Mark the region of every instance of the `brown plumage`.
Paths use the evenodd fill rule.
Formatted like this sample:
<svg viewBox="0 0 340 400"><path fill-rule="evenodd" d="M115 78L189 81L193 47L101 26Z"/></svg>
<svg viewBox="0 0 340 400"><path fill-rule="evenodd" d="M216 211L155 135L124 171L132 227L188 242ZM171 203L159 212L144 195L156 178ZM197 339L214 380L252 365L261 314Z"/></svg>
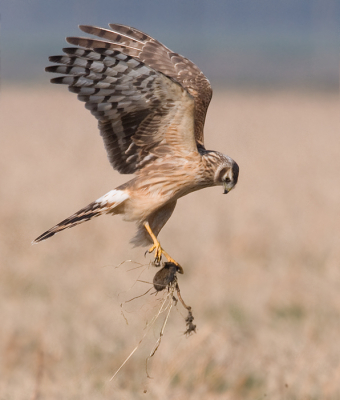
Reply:
<svg viewBox="0 0 340 400"><path fill-rule="evenodd" d="M46 67L47 71L64 75L51 79L52 83L68 85L70 91L78 94L78 99L85 102L85 106L97 119L100 132L112 167L124 174L134 173L136 177L108 193L38 237L35 242L43 240L62 230L73 226L102 214L123 214L125 220L137 222L138 230L133 242L136 246L154 242L150 251L155 250L155 258L159 262L163 253L171 263L175 261L161 248L156 236L174 211L177 199L195 190L216 185L223 185L225 194L234 187L238 178L238 166L230 157L204 148L203 129L206 113L212 94L210 83L196 65L189 60L172 51L156 40L135 28L110 23L110 29L81 25L81 30L101 39L70 37L66 41L78 47L64 48L64 55L50 57L50 61L59 65Z"/></svg>

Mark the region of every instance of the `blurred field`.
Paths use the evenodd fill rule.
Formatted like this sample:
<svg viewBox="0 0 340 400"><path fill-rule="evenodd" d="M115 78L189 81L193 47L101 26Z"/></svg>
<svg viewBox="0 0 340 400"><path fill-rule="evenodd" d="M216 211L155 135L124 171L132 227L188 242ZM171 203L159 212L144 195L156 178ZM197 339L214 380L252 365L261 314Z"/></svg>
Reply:
<svg viewBox="0 0 340 400"><path fill-rule="evenodd" d="M53 87L25 88L7 87L1 92L1 139L0 176L1 182L0 241L0 399L174 399L178 400L217 399L340 399L340 208L339 103L337 95L327 93L269 92L215 93L206 124L206 146L232 156L240 165L239 185L229 196L222 196L222 188L206 189L183 198L160 236L165 249L185 267L185 274L180 277L181 294L194 311L197 334L186 338L183 309L173 309L160 348L149 364L150 379L145 376L145 360L157 339L160 326L155 326L139 349L113 381L108 380L142 337L146 319L154 312L158 299L149 295L126 305L123 318L120 302L146 290L149 284L133 285L142 270L128 271L133 265L116 266L127 258L147 264L142 248L132 249L128 242L134 233L134 225L125 223L118 217L102 217L60 234L36 246L30 246L31 240L53 225L126 180L110 167L94 119L66 88ZM156 268L144 270L143 280L151 281Z"/></svg>

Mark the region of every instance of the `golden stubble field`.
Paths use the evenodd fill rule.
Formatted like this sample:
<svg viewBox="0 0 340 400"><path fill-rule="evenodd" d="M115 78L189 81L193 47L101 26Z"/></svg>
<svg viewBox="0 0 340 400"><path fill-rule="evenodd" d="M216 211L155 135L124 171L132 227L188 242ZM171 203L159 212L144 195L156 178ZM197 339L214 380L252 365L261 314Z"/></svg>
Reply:
<svg viewBox="0 0 340 400"><path fill-rule="evenodd" d="M206 123L206 146L232 156L240 165L239 185L226 197L220 187L194 193L180 200L174 214L161 233L160 238L166 250L184 266L185 274L179 280L182 296L193 309L198 332L190 337L183 336L185 311L180 307L172 310L160 347L147 367L152 379L146 377L145 360L157 340L162 320L151 329L138 350L112 382L108 380L143 336L146 322L156 312L160 296L148 295L121 306L124 301L144 292L151 286L147 283L135 283L137 279L151 281L156 268L148 267L131 270L135 264L118 265L127 258L147 265L151 257L143 258L144 248L132 249L128 242L134 232L134 225L106 216L66 231L36 246L30 246L31 240L53 225L126 180L110 167L94 119L65 87L4 87L1 92L0 223L1 234L0 251L0 399L174 399L178 400L217 399L340 399L340 164L339 99L337 94L287 91L271 92L215 92Z"/></svg>

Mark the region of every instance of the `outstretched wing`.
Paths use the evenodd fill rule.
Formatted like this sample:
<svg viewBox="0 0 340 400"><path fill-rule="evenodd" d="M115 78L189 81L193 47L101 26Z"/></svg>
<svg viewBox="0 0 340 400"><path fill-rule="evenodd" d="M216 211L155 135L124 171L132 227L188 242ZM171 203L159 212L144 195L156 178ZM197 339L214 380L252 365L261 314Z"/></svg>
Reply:
<svg viewBox="0 0 340 400"><path fill-rule="evenodd" d="M195 137L198 144L204 146L203 130L206 114L212 95L212 89L210 83L199 68L190 60L172 51L161 43L148 35L132 27L118 24L109 24L111 30L85 25L78 26L82 31L102 38L110 42L110 49L116 49L141 61L158 71L172 78L182 85L194 97L195 103ZM85 40L81 38L67 38L70 43L86 47L88 38L80 44L79 40ZM102 42L98 40L91 41L91 47L97 47Z"/></svg>
<svg viewBox="0 0 340 400"><path fill-rule="evenodd" d="M136 172L159 157L197 151L197 147L203 145L203 126L207 107L211 97L211 89L209 83L199 69L190 61L174 53L158 42L138 30L120 25L111 25L113 31L93 27L81 26L82 30L105 38L105 41L85 38L66 38L69 42L80 47L62 49L67 55L50 57L50 61L61 65L46 67L47 72L61 73L67 75L52 79L51 83L60 83L69 85L69 90L78 94L79 99L86 102L85 107L91 110L99 122L99 128L104 141L110 162L115 169L122 173L131 173ZM201 86L206 89L200 91Z"/></svg>

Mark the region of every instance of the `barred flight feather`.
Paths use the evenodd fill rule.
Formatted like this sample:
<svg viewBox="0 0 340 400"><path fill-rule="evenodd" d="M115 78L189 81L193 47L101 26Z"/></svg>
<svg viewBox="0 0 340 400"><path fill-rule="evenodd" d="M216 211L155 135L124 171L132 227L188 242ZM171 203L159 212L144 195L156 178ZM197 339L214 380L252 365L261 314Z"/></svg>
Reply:
<svg viewBox="0 0 340 400"><path fill-rule="evenodd" d="M85 32L96 36L101 39L67 37L68 42L79 47L67 47L63 49L65 56L50 56L50 61L61 65L47 67L45 71L67 75L51 79L52 83L69 85L70 91L77 93L78 97L99 121L99 127L108 155L109 160L113 167L122 173L135 173L156 158L156 152L152 152L166 136L166 126L178 113L183 117L183 112L178 112L179 108L186 107L188 111L187 117L193 120L192 139L177 137L178 146L167 150L181 152L193 149L193 140L197 142L194 149L203 146L203 125L207 108L211 97L211 86L200 70L189 60L173 52L154 39L136 29L117 24L110 24L111 30L83 25L79 28ZM180 85L183 90L177 90L176 85ZM185 96L187 105L182 100ZM193 107L187 104L194 102ZM188 95L182 95L187 91ZM138 134L143 131L143 135Z"/></svg>

